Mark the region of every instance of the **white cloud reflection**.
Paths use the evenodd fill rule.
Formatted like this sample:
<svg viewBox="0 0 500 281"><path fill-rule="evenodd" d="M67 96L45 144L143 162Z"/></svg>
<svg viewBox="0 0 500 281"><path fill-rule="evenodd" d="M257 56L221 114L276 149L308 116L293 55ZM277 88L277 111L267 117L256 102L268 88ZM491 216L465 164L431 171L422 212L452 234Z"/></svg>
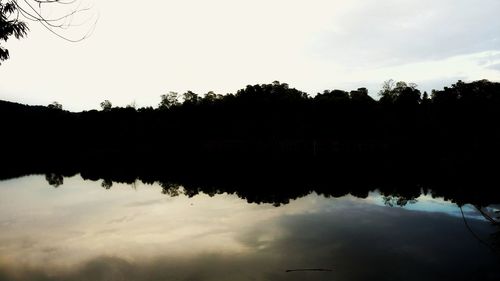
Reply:
<svg viewBox="0 0 500 281"><path fill-rule="evenodd" d="M371 194L366 200L349 196L332 200L313 194L277 208L270 205L249 204L233 195L198 195L190 199L183 195L173 198L161 194L159 186L138 185L136 189L116 183L111 190L102 189L99 182L84 182L78 177L66 179L64 185L58 188L49 187L39 175L0 182L0 280L19 281L60 280L303 280L306 276L312 280L328 280L334 279L365 280L369 277L391 276L400 280L403 276L431 280L435 277L471 276L480 270L486 274L496 274L492 254L468 233L461 220L451 212L452 204L423 196L412 210L380 206L380 199L377 194ZM332 273L288 274L285 269L304 268L334 268ZM479 220L470 220L470 225L485 238L492 229L488 224ZM437 269L442 275L432 275Z"/></svg>

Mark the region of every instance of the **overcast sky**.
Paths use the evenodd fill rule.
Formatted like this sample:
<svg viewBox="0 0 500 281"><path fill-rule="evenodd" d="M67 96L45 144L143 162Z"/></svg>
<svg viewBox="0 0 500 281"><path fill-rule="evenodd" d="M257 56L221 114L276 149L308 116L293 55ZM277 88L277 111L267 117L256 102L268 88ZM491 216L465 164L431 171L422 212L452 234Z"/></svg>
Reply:
<svg viewBox="0 0 500 281"><path fill-rule="evenodd" d="M374 97L383 81L391 78L417 83L423 91L442 87L461 79L467 81L482 79L500 81L500 0L312 0L304 1L282 0L193 0L173 1L167 0L147 1L91 0L94 5L85 17L100 16L93 35L80 43L69 43L53 35L38 24L30 22L30 32L27 38L20 40L11 39L5 46L10 50L11 58L0 65L0 99L32 104L47 104L53 101L61 102L66 110L82 110L98 108L101 101L108 99L115 105L123 106L135 102L139 106L157 106L161 95L168 91L184 92L191 89L201 95L211 90L221 94L233 92L250 84L269 83L277 79L312 95L325 89L350 89L366 86ZM92 27L92 20L85 25L61 32L67 37L76 38ZM51 13L59 12L47 9Z"/></svg>

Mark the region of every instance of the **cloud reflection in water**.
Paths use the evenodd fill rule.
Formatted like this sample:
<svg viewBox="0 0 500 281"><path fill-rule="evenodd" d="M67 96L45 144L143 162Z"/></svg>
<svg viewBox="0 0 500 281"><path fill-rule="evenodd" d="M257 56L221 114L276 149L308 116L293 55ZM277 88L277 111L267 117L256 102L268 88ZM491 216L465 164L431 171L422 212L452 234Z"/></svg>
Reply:
<svg viewBox="0 0 500 281"><path fill-rule="evenodd" d="M495 280L500 276L495 266L498 262L493 253L475 240L464 226L462 218L454 215L453 205L436 199L418 202L409 209L381 206L376 193L364 200L350 196L339 198L325 198L313 194L277 208L270 205L248 204L234 195L219 195L212 197L201 195L190 198L184 196L170 197L159 194L158 187L140 186L136 189L116 184L111 191L101 188L97 182L85 182L77 177L66 180L64 188L55 189L47 186L41 176L0 182L0 280L29 281L54 280L264 280L443 280L449 279L462 280L478 279ZM470 219L469 223L479 235L486 238L493 229L482 220ZM330 272L285 272L287 269L324 268L334 270ZM433 211L426 211L418 206L426 203ZM432 209L434 202L442 207Z"/></svg>

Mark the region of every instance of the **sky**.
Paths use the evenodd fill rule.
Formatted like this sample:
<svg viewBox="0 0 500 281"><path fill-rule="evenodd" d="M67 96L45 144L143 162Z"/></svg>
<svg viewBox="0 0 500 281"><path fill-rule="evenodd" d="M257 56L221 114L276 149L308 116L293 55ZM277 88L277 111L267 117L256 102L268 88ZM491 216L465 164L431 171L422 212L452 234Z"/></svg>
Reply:
<svg viewBox="0 0 500 281"><path fill-rule="evenodd" d="M0 65L0 99L29 104L46 105L54 101L61 103L66 110L78 111L99 108L99 103L108 98L116 107L134 103L138 106L157 106L162 94L171 91L182 93L191 90L201 95L211 90L220 94L233 93L249 84L271 83L276 80L313 95L326 89L350 90L365 86L375 98L383 81L391 79L417 83L422 91L428 91L450 85L458 80L471 81L482 79L500 81L500 21L497 14L500 9L500 0L311 0L305 1L283 0L189 0L177 1L163 0L140 2L112 0L78 0L75 6L62 5L42 7L45 16L62 14L70 9L91 5L91 9L73 17L73 28L55 31L68 38L76 39L94 30L91 36L78 43L70 43L54 35L35 22L29 22L30 30L28 37L20 40L11 39L4 45L10 50L11 58ZM94 29L92 24L98 18Z"/></svg>

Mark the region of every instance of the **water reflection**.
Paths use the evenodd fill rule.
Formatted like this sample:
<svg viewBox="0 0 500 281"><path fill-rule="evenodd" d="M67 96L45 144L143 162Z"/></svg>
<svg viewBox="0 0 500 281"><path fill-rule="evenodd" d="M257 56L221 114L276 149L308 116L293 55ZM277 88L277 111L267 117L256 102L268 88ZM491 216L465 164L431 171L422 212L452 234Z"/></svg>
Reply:
<svg viewBox="0 0 500 281"><path fill-rule="evenodd" d="M114 183L111 190L101 187L101 182L83 181L80 177L64 178L64 188L51 188L42 176L32 176L0 183L0 280L242 280L478 280L499 280L500 272L496 253L478 241L465 226L460 210L456 204L428 195L417 197L402 207L388 207L386 195L371 193L365 198L350 196L327 198L313 193L277 208L270 204L249 204L237 196L225 193L208 195L201 193L190 198L177 188L166 189L178 196L160 196L161 186L137 184L133 186ZM476 236L489 243L495 228L469 204L463 207L465 219ZM331 269L331 271L285 271L305 268Z"/></svg>

